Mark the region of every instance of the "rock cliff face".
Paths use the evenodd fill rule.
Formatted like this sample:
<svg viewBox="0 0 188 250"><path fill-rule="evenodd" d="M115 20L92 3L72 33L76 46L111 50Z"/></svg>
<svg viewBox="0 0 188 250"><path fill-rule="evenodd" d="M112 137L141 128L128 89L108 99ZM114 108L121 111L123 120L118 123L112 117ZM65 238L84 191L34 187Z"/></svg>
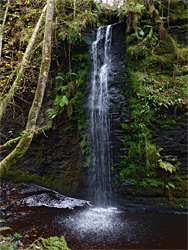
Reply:
<svg viewBox="0 0 188 250"><path fill-rule="evenodd" d="M57 189L66 195L70 195L74 197L82 198L86 198L88 174L88 169L84 167L84 158L81 151L81 145L82 138L77 121L70 121L70 127L64 122L56 129L48 131L43 134L36 136L24 158L20 160L14 169L33 177L29 179L41 184ZM128 155L128 148L123 148L123 131L120 123L131 123L130 112L124 94L129 85L127 79L125 37L126 29L125 24L121 23L113 25L111 52L110 54L112 67L111 68L109 83L109 90L111 98L110 112L112 116L112 132L111 136L112 143L111 148L114 172L113 171L114 181L119 174L119 168L121 155ZM153 142L163 148L166 155L174 157L181 162L180 169L182 174L186 174L187 154L187 135L185 122L183 125L176 125L172 127L164 128L157 128L153 130ZM133 204L135 198L139 205L146 202L145 198L150 198L150 204L153 204L157 201L154 199L162 194L151 192L145 189L139 189L127 181L118 189L121 196L120 201L123 205L130 200ZM92 33L85 34L84 39L89 48L95 36L95 31ZM85 89L85 98L83 101L83 107L86 102L88 89ZM90 76L88 74L88 81Z"/></svg>
<svg viewBox="0 0 188 250"><path fill-rule="evenodd" d="M187 172L187 134L188 128L187 123L185 123L180 125L172 126L165 128L158 128L153 131L153 142L157 144L158 146L163 148L163 153L165 158L170 161L175 162L178 160L180 162L180 166L179 166L181 174L186 174Z"/></svg>
<svg viewBox="0 0 188 250"><path fill-rule="evenodd" d="M130 112L128 108L128 104L125 98L124 94L126 90L129 86L127 75L126 51L125 42L126 35L125 34L125 30L126 28L124 24L118 24L113 26L113 37L111 49L111 72L109 82L109 86L111 98L111 103L110 112L112 115L112 137L113 145L112 143L113 164L115 169L117 169L120 163L121 155L128 153L128 149L124 148L123 144L124 138L124 134L121 125L123 123L129 124L130 120Z"/></svg>
<svg viewBox="0 0 188 250"><path fill-rule="evenodd" d="M24 178L35 182L39 184L54 188L59 190L63 193L70 195L75 195L79 189L79 184L82 185L84 178L82 170L83 160L81 153L80 143L81 139L80 133L77 128L77 124L72 124L71 129L66 129L66 125L62 123L62 127L54 130L46 131L45 134L38 135L33 141L28 151L24 157L18 162L14 169L14 170L21 171L20 178L23 172L25 174ZM20 180L19 176L16 177Z"/></svg>
<svg viewBox="0 0 188 250"><path fill-rule="evenodd" d="M45 132L45 134L38 135L33 141L27 153L18 163L14 169L21 171L27 175L33 176L34 181L58 189L64 194L82 198L86 198L87 191L88 169L83 167L85 161L81 151L81 147L80 144L82 140L81 133L78 127L78 121L71 121L68 126L64 122L55 129ZM111 50L110 54L111 62L111 69L109 83L109 87L111 102L110 109L112 125L111 142L111 148L113 165L116 169L115 174L118 174L118 168L122 154L126 153L129 151L123 148L123 131L121 127L121 122L130 122L130 115L124 95L124 92L128 86L126 77L126 66L125 55L126 51L125 44L125 33L126 29L125 24L121 23L113 25ZM95 36L95 30L92 36L90 32L83 37L88 46L88 51ZM86 102L87 96L87 89L85 89L85 99L82 103ZM90 73L88 76L88 82L90 79Z"/></svg>

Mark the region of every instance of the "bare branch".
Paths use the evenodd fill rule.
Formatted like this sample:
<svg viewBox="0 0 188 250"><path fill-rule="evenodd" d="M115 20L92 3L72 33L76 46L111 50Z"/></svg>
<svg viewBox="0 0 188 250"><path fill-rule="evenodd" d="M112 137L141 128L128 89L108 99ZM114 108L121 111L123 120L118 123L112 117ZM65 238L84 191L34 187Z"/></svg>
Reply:
<svg viewBox="0 0 188 250"><path fill-rule="evenodd" d="M16 78L14 82L9 91L3 99L0 106L0 120L1 120L4 113L8 104L9 104L15 93L20 86L23 79L25 68L26 64L28 60L37 36L38 31L42 23L44 15L46 11L47 5L46 5L43 10L41 15L34 30L31 38L25 52L21 62L18 68L19 68L19 70Z"/></svg>
<svg viewBox="0 0 188 250"><path fill-rule="evenodd" d="M51 63L51 53L52 33L53 17L55 0L48 0L47 5L47 11L45 25L44 41L43 45L42 58L39 77L36 91L32 106L30 110L27 123L25 132L27 136L22 137L17 145L13 151L0 162L0 168L1 174L11 167L16 164L19 159L22 158L27 151L30 145L34 135L36 128L36 121L38 117L39 111L41 107L45 90Z"/></svg>
<svg viewBox="0 0 188 250"><path fill-rule="evenodd" d="M5 12L3 22L1 26L0 27L0 64L1 62L1 57L2 51L2 47L3 33L4 28L8 12L10 1L11 0L8 0L7 3Z"/></svg>
<svg viewBox="0 0 188 250"><path fill-rule="evenodd" d="M15 138L11 139L2 145L0 145L0 149L10 146L15 143L22 138L26 137L27 136L31 133L31 131L28 131L25 130L21 133L23 134ZM43 127L36 129L33 131L32 131L34 134L39 134L37 133L44 132L42 133L46 136L44 137L47 137L44 131L47 127L48 126L43 126Z"/></svg>

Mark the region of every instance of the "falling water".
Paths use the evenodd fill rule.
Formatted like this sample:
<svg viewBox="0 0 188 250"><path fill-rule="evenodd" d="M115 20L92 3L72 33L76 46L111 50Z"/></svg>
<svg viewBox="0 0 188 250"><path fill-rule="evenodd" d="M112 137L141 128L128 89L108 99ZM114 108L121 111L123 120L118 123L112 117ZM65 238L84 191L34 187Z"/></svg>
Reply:
<svg viewBox="0 0 188 250"><path fill-rule="evenodd" d="M89 131L89 138L91 143L92 153L92 159L90 169L89 192L89 199L93 201L96 205L108 205L111 198L112 191L111 182L111 175L110 170L111 166L110 147L110 125L109 102L108 80L110 65L110 59L109 55L111 44L112 31L112 27L113 26L109 25L105 27L100 27L97 32L96 40L92 44L93 69L92 74L89 99L89 114L91 123Z"/></svg>

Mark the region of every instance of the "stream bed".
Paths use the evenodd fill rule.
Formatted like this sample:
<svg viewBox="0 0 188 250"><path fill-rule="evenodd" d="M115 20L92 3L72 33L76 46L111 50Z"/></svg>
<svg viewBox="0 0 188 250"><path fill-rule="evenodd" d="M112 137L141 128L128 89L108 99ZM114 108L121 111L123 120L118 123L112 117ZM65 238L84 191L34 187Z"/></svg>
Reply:
<svg viewBox="0 0 188 250"><path fill-rule="evenodd" d="M5 220L7 226L11 227L13 231L23 235L22 240L25 246L29 245L31 242L41 236L44 238L51 236L65 236L69 247L73 250L76 249L82 250L101 249L161 249L187 249L187 214L165 214L143 213L130 213L119 210L113 207L102 208L98 207L94 207L87 201L66 197L52 190L48 189L32 184L21 184L15 187L9 185L9 191L5 194L6 184L4 183L1 190L1 219Z"/></svg>

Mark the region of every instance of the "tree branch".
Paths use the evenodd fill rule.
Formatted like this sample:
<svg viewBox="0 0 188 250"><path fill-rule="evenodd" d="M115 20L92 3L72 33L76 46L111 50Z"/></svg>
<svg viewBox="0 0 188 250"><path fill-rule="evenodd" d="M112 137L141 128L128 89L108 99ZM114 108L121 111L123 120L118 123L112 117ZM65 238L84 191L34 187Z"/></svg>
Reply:
<svg viewBox="0 0 188 250"><path fill-rule="evenodd" d="M32 132L30 131L25 130L21 133L23 134L13 139L11 139L2 145L0 145L0 149L2 149L8 146L10 146L14 143L15 143L22 138L27 136ZM36 129L33 131L31 131L35 134L38 134L39 132L43 132L45 136L46 136L44 132L44 131L47 127L48 126L43 126L43 127Z"/></svg>
<svg viewBox="0 0 188 250"><path fill-rule="evenodd" d="M32 106L30 110L26 127L26 133L28 133L28 135L21 138L15 149L6 157L0 163L0 171L2 175L6 170L10 168L17 163L18 160L22 158L28 149L30 145L34 135L34 133L36 126L36 122L38 115L40 109L42 104L44 94L50 68L51 62L51 49L52 33L53 17L55 0L48 0L47 5L47 11L45 25L44 41L43 45L42 58L39 77L36 91Z"/></svg>
<svg viewBox="0 0 188 250"><path fill-rule="evenodd" d="M11 0L8 0L7 3L7 4L4 16L3 22L1 26L0 27L0 64L1 62L1 57L2 51L2 47L3 33L4 28L8 12L10 1Z"/></svg>
<svg viewBox="0 0 188 250"><path fill-rule="evenodd" d="M25 68L25 66L28 60L37 36L38 31L42 23L44 15L46 11L47 5L46 5L43 10L35 28L32 35L30 40L23 57L21 62L18 68L18 73L16 78L11 87L9 91L3 99L0 106L0 120L1 120L4 113L8 104L10 102L18 88L20 86L23 79Z"/></svg>

